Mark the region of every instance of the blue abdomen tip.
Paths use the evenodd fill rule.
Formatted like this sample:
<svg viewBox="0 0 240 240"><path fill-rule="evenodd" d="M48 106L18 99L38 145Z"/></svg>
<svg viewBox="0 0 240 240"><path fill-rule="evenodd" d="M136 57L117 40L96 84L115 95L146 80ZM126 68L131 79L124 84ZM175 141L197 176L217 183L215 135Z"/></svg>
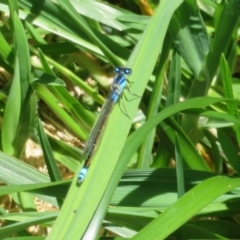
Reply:
<svg viewBox="0 0 240 240"><path fill-rule="evenodd" d="M78 184L82 183L84 180L86 176L88 169L84 167L83 167L80 172L78 176L78 181L77 179Z"/></svg>

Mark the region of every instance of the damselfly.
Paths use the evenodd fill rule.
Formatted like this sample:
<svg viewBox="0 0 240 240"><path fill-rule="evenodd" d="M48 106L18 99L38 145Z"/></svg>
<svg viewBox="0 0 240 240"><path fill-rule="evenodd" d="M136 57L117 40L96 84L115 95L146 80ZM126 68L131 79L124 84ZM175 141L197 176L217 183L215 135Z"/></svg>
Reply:
<svg viewBox="0 0 240 240"><path fill-rule="evenodd" d="M112 84L111 89L110 95L108 99L105 103L101 111L100 115L91 132L85 148L83 152L82 159L85 160L85 163L78 175L78 181L77 179L78 184L82 183L83 182L85 178L90 164L94 153L95 153L98 143L106 124L109 115L113 107L120 97L127 84L126 74L128 75L132 73L132 70L128 68L123 68L118 67L114 68L114 70L117 74L114 79Z"/></svg>

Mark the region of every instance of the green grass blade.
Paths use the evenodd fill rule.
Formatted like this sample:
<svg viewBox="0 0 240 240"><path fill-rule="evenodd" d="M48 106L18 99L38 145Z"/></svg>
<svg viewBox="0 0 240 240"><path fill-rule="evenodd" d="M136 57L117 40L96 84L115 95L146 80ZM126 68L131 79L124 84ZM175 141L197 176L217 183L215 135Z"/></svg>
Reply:
<svg viewBox="0 0 240 240"><path fill-rule="evenodd" d="M16 136L19 120L21 108L21 96L20 81L19 64L19 60L17 57L15 64L14 76L13 79L9 95L8 100L6 104L3 121L1 139L2 137L2 147L4 152L9 154L12 155L15 153L15 149L12 144Z"/></svg>
<svg viewBox="0 0 240 240"><path fill-rule="evenodd" d="M219 196L231 190L240 186L239 178L232 179L228 177L222 177L214 177L207 180L197 186L188 192L182 197L174 204L165 211L157 218L144 228L131 239L164 239L167 237L177 229L185 222L188 220L201 210L201 209L214 200ZM158 227L161 226L161 228Z"/></svg>
<svg viewBox="0 0 240 240"><path fill-rule="evenodd" d="M49 182L49 178L45 175L34 168L19 160L10 156L0 152L0 165L2 170L1 175L1 181L2 181L9 185L18 185L19 183L24 184L34 183L39 182ZM57 204L54 198L51 198L47 196L37 196L47 202L51 203L52 205L57 206Z"/></svg>
<svg viewBox="0 0 240 240"><path fill-rule="evenodd" d="M171 45L171 43L169 35L167 35L164 41L164 43L160 61L157 67L157 71L156 78L153 85L151 97L149 101L149 103L146 114L146 118L149 119L156 115L159 110L160 102L162 95L162 90L164 78L164 74L168 63L168 59ZM140 148L139 153L137 164L137 168L149 167L151 163L150 160L152 157L152 149L155 136L156 129L153 129L149 134L146 139L142 144Z"/></svg>
<svg viewBox="0 0 240 240"><path fill-rule="evenodd" d="M70 189L71 194L67 198L54 228L48 237L49 239L58 237L76 239L82 238L93 216L111 177L113 168L116 164L122 147L127 136L131 123L116 105L111 115L106 129L102 138L101 145L94 157L86 179L78 191L77 191L74 177L73 184ZM155 15L135 49L128 62L127 66L133 68L133 74L129 79L136 83L132 86L131 91L139 95L143 92L154 67L158 55L162 48L163 40L166 33L169 22L174 11L183 1L175 1L170 3L167 1L163 1L159 7ZM123 99L124 105L127 106L128 112L131 118L136 111L139 100L126 102L128 100ZM114 190L114 185L110 189L108 198L110 198L111 194ZM86 204L89 204L90 208L89 211L85 211ZM131 99L130 94L126 94L126 99ZM121 128L115 126L120 121L121 123ZM75 214L68 214L70 212L77 209ZM148 61L148 68L145 68L146 64L146 58ZM116 149L113 151L106 151L106 149ZM66 223L65 214L69 216ZM108 164L108 168L104 167ZM94 197L90 195L94 193Z"/></svg>
<svg viewBox="0 0 240 240"><path fill-rule="evenodd" d="M220 60L221 54L225 52L232 37L235 32L239 22L240 12L240 0L229 0L231 1L224 2L222 10L218 20L215 32L213 42L212 40L210 50L203 67L202 75L199 80L207 80L208 83L207 88L208 89L215 74L217 70Z"/></svg>
<svg viewBox="0 0 240 240"><path fill-rule="evenodd" d="M81 30L98 46L104 54L109 60L113 65L118 66L122 66L123 64L109 49L105 46L93 32L90 27L86 24L85 20L79 15L75 9L69 2L61 0L58 0L59 3L62 7L72 19L74 21L78 24Z"/></svg>
<svg viewBox="0 0 240 240"><path fill-rule="evenodd" d="M222 81L223 85L224 95L225 97L230 99L234 99L233 88L232 80L230 70L227 63L226 58L225 60L224 55L221 56L220 64L220 68ZM227 107L228 111L229 114L236 117L238 119L239 119L239 115L238 111L237 104L233 103L227 103ZM235 130L238 143L239 146L240 144L240 131L239 127L235 126L234 129Z"/></svg>
<svg viewBox="0 0 240 240"><path fill-rule="evenodd" d="M172 37L176 47L176 49L181 57L182 57L195 76L198 76L201 70L201 67L207 54L209 50L209 41L205 26L199 11L198 6L196 1L187 0L178 8L174 15L169 28L169 31Z"/></svg>
<svg viewBox="0 0 240 240"><path fill-rule="evenodd" d="M51 108L53 112L55 112L66 125L70 127L68 128L81 139L86 140L86 132L81 129L77 123L66 113L66 111L59 106L55 97L45 86L38 84L34 86L34 87L39 97Z"/></svg>
<svg viewBox="0 0 240 240"><path fill-rule="evenodd" d="M185 191L185 187L184 174L183 160L181 152L182 151L180 147L178 135L176 135L175 144L176 142L175 148L176 170L177 180L178 192L178 196L179 198L184 195Z"/></svg>
<svg viewBox="0 0 240 240"><path fill-rule="evenodd" d="M5 238L12 235L12 234L20 231L35 224L39 224L53 221L56 218L57 214L58 213L45 213L44 215L40 213L38 217L33 217L27 220L18 222L5 227L2 227L0 230L1 238L3 239L7 239ZM26 237L25 238L26 240Z"/></svg>
<svg viewBox="0 0 240 240"><path fill-rule="evenodd" d="M31 80L31 67L29 50L27 38L25 32L25 30L17 14L15 12L14 17L14 22L15 36L16 44L18 52L17 52L19 59L21 63L19 67L20 72L21 90L21 103L22 103L26 96Z"/></svg>
<svg viewBox="0 0 240 240"><path fill-rule="evenodd" d="M38 132L42 149L43 151L45 161L47 166L51 181L57 181L61 180L61 176L55 160L52 152L51 147L49 143L46 135L43 128L41 121L38 121Z"/></svg>
<svg viewBox="0 0 240 240"><path fill-rule="evenodd" d="M226 155L227 158L229 162L233 167L235 171L239 174L240 172L240 157L237 151L230 140L229 141L228 137L221 131L218 132L219 138L219 140L221 144L223 150Z"/></svg>

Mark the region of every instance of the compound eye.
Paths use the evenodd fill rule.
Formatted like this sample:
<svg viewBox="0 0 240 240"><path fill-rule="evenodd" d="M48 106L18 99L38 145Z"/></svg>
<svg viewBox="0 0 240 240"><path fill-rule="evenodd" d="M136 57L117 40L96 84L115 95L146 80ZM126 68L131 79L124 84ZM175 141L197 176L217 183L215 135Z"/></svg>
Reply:
<svg viewBox="0 0 240 240"><path fill-rule="evenodd" d="M124 71L125 74L131 74L132 72L133 71L129 68L125 68Z"/></svg>
<svg viewBox="0 0 240 240"><path fill-rule="evenodd" d="M115 67L114 70L116 73L119 73L120 69L119 67Z"/></svg>

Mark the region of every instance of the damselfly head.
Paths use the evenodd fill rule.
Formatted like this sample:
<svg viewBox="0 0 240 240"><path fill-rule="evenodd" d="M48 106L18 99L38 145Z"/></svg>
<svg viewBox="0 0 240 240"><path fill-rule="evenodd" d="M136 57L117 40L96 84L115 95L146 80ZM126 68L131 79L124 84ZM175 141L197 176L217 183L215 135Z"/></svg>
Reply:
<svg viewBox="0 0 240 240"><path fill-rule="evenodd" d="M116 67L114 69L115 73L120 73L121 72L128 75L132 73L132 70L130 68L126 68Z"/></svg>

